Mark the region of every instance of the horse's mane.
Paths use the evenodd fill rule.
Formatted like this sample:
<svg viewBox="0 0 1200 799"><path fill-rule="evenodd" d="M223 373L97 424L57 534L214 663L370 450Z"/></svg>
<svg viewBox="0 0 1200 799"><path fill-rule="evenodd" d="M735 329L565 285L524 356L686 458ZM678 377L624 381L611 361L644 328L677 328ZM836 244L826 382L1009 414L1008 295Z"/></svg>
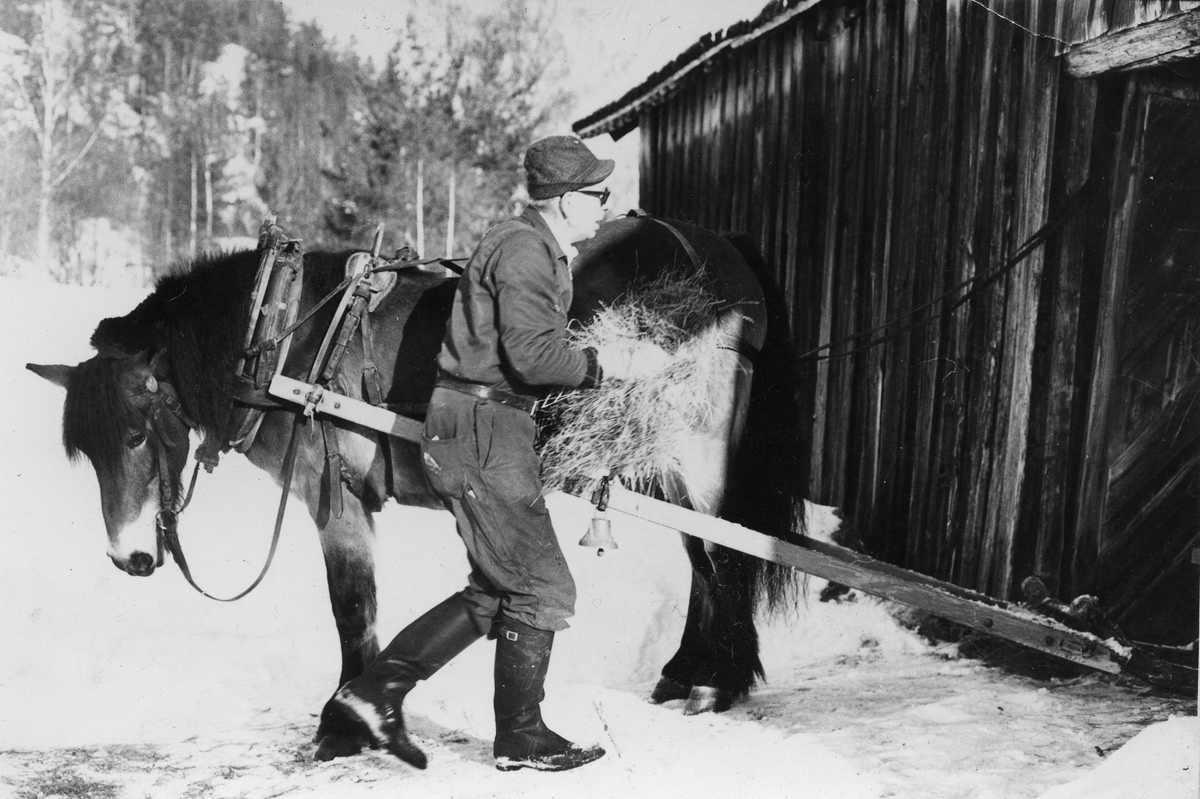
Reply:
<svg viewBox="0 0 1200 799"><path fill-rule="evenodd" d="M103 361L106 354L134 355L145 352L149 357L165 351L170 372L157 376L173 381L186 412L197 422L205 436L221 433L230 413L234 364L244 337L259 256L255 251L207 255L159 279L153 292L127 315L102 320L90 339ZM110 397L105 399L106 406L115 400Z"/></svg>
<svg viewBox="0 0 1200 799"><path fill-rule="evenodd" d="M63 443L69 458L74 461L85 455L99 469L115 468L124 443L123 438L132 430L140 427L140 416L119 381L118 358L98 356L81 363L71 372L64 408L63 421Z"/></svg>
<svg viewBox="0 0 1200 799"><path fill-rule="evenodd" d="M64 444L70 457L87 456L95 462L115 463L124 435L139 424L139 416L118 380L130 357L144 357L148 363L161 354L158 378L172 381L183 407L205 436L222 435L233 405L232 394L235 363L242 348L259 260L258 251L207 254L194 261L175 266L169 274L159 279L152 293L127 315L102 320L90 339L98 355L72 371L64 413ZM348 253L305 253L305 290L323 293L333 288L342 277L340 267Z"/></svg>

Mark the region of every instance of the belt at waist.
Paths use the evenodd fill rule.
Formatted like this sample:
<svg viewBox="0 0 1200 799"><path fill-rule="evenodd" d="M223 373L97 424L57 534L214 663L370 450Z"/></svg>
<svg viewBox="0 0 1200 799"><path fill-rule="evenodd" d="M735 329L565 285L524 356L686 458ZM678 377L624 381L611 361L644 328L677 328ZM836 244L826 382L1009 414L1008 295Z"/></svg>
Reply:
<svg viewBox="0 0 1200 799"><path fill-rule="evenodd" d="M522 396L469 381L462 380L443 373L438 375L435 384L435 388L443 388L481 399L488 400L523 411L532 415L536 413L539 402L536 398Z"/></svg>

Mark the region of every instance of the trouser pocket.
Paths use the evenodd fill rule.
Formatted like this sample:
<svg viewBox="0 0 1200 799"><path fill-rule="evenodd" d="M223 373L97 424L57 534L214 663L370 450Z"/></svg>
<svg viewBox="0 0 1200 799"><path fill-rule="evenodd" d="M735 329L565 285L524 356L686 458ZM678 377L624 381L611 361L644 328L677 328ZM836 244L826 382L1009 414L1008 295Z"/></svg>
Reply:
<svg viewBox="0 0 1200 799"><path fill-rule="evenodd" d="M439 438L433 439L423 435L421 445L422 463L427 476L434 489L441 495L448 498L463 498L466 493L466 472L462 442L458 438L444 439Z"/></svg>

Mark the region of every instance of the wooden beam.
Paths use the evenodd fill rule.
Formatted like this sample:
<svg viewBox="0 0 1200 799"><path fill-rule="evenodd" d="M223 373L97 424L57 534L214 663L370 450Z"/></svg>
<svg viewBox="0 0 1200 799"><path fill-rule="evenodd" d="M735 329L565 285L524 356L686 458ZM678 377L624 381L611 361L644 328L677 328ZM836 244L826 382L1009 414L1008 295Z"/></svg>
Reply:
<svg viewBox="0 0 1200 799"><path fill-rule="evenodd" d="M806 539L807 548L797 546L716 517L709 516L613 485L610 492L609 509L676 531L852 587L870 594L926 610L938 616L1101 671L1119 674L1125 657L1094 636L1075 631L1052 620L990 597L879 561L832 544ZM315 391L314 386L278 374L270 383L270 395L299 404L313 405L315 411L362 425L410 441L420 441L423 424L356 399L328 391ZM584 498L565 494L590 505Z"/></svg>
<svg viewBox="0 0 1200 799"><path fill-rule="evenodd" d="M866 593L926 610L935 615L1061 658L1109 673L1119 673L1124 658L1092 634L1081 633L1015 605L882 562L835 545L808 539L802 548L736 524L613 486L610 493L609 509L745 553L855 588Z"/></svg>
<svg viewBox="0 0 1200 799"><path fill-rule="evenodd" d="M1200 10L1192 10L1137 27L1106 35L1072 47L1064 57L1067 74L1076 78L1091 78L1105 73L1153 67L1200 55Z"/></svg>
<svg viewBox="0 0 1200 799"><path fill-rule="evenodd" d="M314 407L317 412L342 419L407 440L419 443L423 432L423 423L394 413L384 408L329 391L321 391L316 394ZM314 392L314 386L282 375L275 375L267 390L272 396L302 405L308 403Z"/></svg>

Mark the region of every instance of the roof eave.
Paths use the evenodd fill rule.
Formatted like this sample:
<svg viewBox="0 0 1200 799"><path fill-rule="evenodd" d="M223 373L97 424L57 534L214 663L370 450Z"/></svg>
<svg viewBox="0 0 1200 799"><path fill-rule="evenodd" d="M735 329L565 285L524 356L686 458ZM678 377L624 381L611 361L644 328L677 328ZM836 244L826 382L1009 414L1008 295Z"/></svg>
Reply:
<svg viewBox="0 0 1200 799"><path fill-rule="evenodd" d="M696 50L691 58L676 58L677 63L670 63L616 101L573 123L572 128L582 139L608 133L616 140L637 126L642 111L663 103L683 89L687 77L699 69L707 68L712 60L726 53L744 46L817 6L823 0L778 0L767 5L754 20L736 24L720 34L707 34L685 52Z"/></svg>

